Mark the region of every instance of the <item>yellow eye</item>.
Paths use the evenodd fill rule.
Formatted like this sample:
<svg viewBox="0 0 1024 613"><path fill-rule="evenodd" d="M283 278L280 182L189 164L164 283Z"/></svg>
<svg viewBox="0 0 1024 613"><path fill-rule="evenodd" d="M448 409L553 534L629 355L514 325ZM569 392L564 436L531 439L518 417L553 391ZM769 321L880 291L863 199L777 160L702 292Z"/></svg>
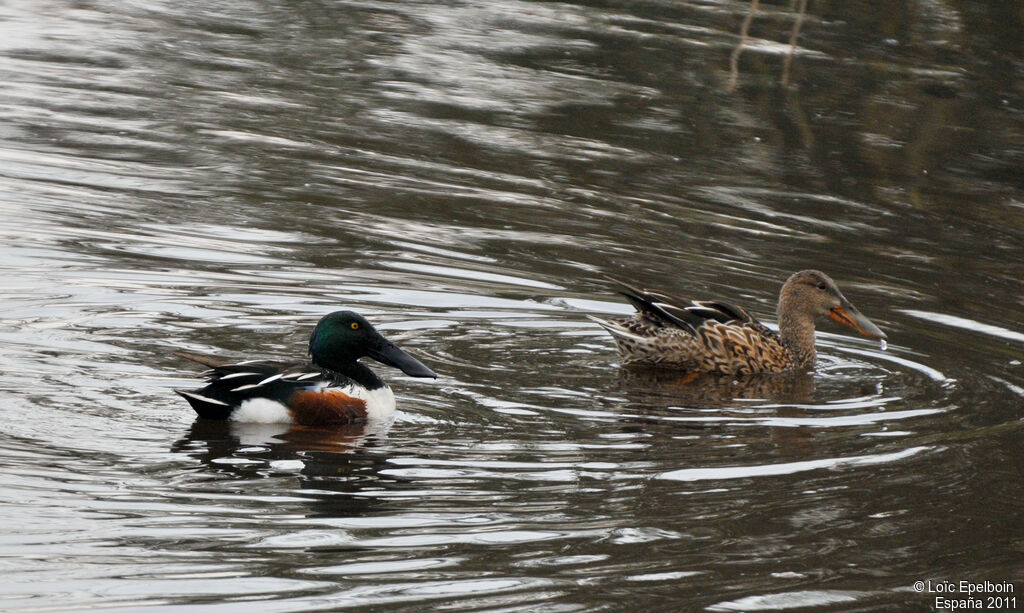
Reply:
<svg viewBox="0 0 1024 613"><path fill-rule="evenodd" d="M352 328L350 329L356 330L359 328L359 324L356 322L352 322L350 326Z"/></svg>

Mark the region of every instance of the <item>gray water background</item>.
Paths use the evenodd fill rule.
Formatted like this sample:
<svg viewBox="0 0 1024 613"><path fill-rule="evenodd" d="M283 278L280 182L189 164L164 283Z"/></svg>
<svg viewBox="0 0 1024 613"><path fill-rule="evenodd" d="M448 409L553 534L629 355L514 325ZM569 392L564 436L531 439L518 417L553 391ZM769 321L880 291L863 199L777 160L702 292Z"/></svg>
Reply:
<svg viewBox="0 0 1024 613"><path fill-rule="evenodd" d="M549 611L930 610L936 595L914 592L914 581L1010 581L1024 597L1024 365L1024 13L1011 1L811 2L802 18L796 2L762 2L741 38L750 3L725 1L571 2L233 2L11 0L0 9L0 610L25 611L93 609L230 611L369 610ZM673 374L621 371L610 339L584 316L629 312L603 274L678 294L735 301L771 323L779 285L791 272L810 266L830 273L853 302L891 337L888 351L829 322L820 326L818 370L784 384L707 379L683 386ZM173 389L196 386L197 368L172 354L183 349L236 357L301 358L316 319L338 308L354 308L443 376L436 381L412 379L381 365L400 401L393 425L322 432L199 423Z"/></svg>

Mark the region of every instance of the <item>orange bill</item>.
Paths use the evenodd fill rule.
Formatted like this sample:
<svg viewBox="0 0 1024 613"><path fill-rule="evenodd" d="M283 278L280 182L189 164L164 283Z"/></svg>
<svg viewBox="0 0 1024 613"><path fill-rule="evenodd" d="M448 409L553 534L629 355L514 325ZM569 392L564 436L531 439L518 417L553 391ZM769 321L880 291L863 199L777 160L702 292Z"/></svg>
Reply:
<svg viewBox="0 0 1024 613"><path fill-rule="evenodd" d="M834 308L829 312L828 316L835 321L851 328L863 335L872 338L886 339L887 335L849 303L844 301L844 303Z"/></svg>

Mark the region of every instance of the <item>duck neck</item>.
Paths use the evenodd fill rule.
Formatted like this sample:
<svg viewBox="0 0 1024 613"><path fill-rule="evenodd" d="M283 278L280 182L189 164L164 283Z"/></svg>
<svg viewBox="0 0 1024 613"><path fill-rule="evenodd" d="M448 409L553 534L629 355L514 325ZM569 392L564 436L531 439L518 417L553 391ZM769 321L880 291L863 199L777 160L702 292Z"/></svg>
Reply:
<svg viewBox="0 0 1024 613"><path fill-rule="evenodd" d="M783 346L789 351L793 358L795 367L799 369L807 369L813 366L816 360L815 341L815 327L813 319L808 317L800 317L793 314L791 310L785 309L785 302L780 302L779 315L779 332Z"/></svg>
<svg viewBox="0 0 1024 613"><path fill-rule="evenodd" d="M331 372L340 374L350 379L359 385L369 390L379 389L386 386L386 383L382 380L368 367L357 361L350 361L345 363L328 366L323 364L316 364L321 367Z"/></svg>

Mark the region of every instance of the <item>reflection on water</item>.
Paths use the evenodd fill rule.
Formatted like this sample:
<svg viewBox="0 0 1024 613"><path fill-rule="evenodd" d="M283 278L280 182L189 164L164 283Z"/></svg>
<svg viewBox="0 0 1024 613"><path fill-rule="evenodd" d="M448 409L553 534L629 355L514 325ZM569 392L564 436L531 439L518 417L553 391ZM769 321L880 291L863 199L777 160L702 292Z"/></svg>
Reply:
<svg viewBox="0 0 1024 613"><path fill-rule="evenodd" d="M643 610L920 609L929 600L909 590L914 580L1011 580L1019 575L1022 368L1020 270L1023 252L1020 14L992 3L864 7L845 3L759 3L740 50L740 29L752 3L658 2L619 7L582 3L177 3L149 0L113 9L103 3L19 0L0 7L1 108L0 147L0 487L6 492L0 608L11 610L177 606L305 610L353 607L574 610ZM819 331L815 374L738 379L619 368L612 342L584 315L628 312L607 290L602 274L683 294L729 296L771 322L779 285L793 270L824 268L891 337L886 352L869 340ZM269 358L302 355L313 323L342 307L356 309L443 375L434 385L386 371L400 403L395 421L372 429L321 430L201 422L171 390L193 382L174 350Z"/></svg>

